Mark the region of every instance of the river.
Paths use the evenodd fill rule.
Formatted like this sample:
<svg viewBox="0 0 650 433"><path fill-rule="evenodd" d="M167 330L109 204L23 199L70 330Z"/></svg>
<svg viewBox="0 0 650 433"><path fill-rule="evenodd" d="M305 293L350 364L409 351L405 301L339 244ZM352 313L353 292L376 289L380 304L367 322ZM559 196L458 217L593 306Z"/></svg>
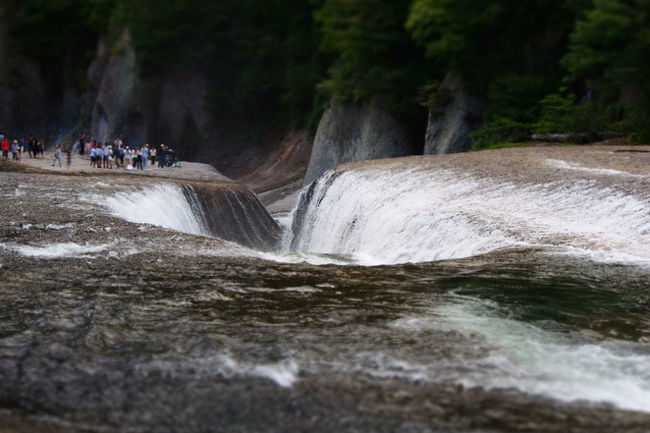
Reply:
<svg viewBox="0 0 650 433"><path fill-rule="evenodd" d="M409 159L348 166L329 173L303 192L296 210L275 216L284 228L282 246L262 252L210 236L202 219L180 186L167 181L2 172L0 260L0 420L6 431L202 432L207 431L423 432L534 431L648 431L650 424L650 189L644 172L583 165L547 157L532 177L494 166L488 175L461 165Z"/></svg>

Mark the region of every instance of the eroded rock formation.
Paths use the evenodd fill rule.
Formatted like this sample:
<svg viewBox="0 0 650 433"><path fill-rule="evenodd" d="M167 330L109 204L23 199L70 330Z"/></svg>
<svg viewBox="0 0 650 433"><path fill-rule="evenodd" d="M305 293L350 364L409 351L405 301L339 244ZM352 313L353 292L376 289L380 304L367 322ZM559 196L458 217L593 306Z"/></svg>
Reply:
<svg viewBox="0 0 650 433"><path fill-rule="evenodd" d="M433 100L429 112L429 119L426 132L424 154L444 154L461 152L470 150L471 144L469 134L481 124L485 105L480 99L468 93L464 87L461 78L455 74L451 73L446 76Z"/></svg>
<svg viewBox="0 0 650 433"><path fill-rule="evenodd" d="M308 184L328 170L336 167L341 163L409 155L413 153L414 147L405 131L394 116L389 113L381 97L375 97L362 105L344 104L333 100L321 118L314 142L311 156L304 183Z"/></svg>

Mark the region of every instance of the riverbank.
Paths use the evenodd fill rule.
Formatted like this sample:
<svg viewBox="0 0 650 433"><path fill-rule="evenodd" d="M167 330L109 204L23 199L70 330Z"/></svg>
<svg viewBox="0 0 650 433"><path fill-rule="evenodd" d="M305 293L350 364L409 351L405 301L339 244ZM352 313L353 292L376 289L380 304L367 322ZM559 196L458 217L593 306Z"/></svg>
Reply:
<svg viewBox="0 0 650 433"><path fill-rule="evenodd" d="M159 168L150 164L144 170L127 170L123 168L98 168L90 166L90 157L76 154L71 155L71 163L69 168L66 163L66 156L62 155L62 167L52 164L55 152L47 151L42 158L30 158L25 154L19 163L9 160L10 164L23 164L28 171L52 174L91 176L122 176L143 177L208 182L234 182L220 173L212 165L200 163L181 161L179 167L171 167Z"/></svg>

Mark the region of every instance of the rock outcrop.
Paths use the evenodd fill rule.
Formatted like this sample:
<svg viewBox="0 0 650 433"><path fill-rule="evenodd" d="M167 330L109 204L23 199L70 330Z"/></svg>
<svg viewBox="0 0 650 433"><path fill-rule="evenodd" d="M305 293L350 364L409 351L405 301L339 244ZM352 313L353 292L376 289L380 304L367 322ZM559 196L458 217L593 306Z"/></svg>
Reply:
<svg viewBox="0 0 650 433"><path fill-rule="evenodd" d="M278 225L267 212L254 193L244 186L236 183L192 183L183 185L183 191L195 214L202 216L203 224L213 236L240 244L251 248L263 250L271 250L277 247L280 237L281 231Z"/></svg>
<svg viewBox="0 0 650 433"><path fill-rule="evenodd" d="M471 149L471 145L469 136L471 132L480 126L486 106L480 99L467 93L463 86L461 78L454 73L450 73L445 78L436 94L433 98L429 112L429 118L425 138L424 154L446 154L467 151Z"/></svg>
<svg viewBox="0 0 650 433"><path fill-rule="evenodd" d="M128 137L127 144L136 145L144 145L145 127L143 109L140 103L142 88L137 76L135 51L130 44L128 34L125 33L115 50L109 50L105 42L100 42L97 56L88 72L89 81L93 84L93 95L88 96L92 103L92 110L90 126L90 133L93 138L103 142L113 141L117 136Z"/></svg>
<svg viewBox="0 0 650 433"><path fill-rule="evenodd" d="M91 87L85 96L85 106L92 107L87 113L80 129L86 129L95 140L111 141L119 135L128 145L137 146L147 143L154 145L164 143L178 151L183 159L200 160L211 162L209 152L204 151L203 143L216 144L214 122L207 108L205 97L210 91L210 82L198 68L171 69L161 72L153 84L139 76L137 65L137 54L130 42L129 35L126 31L117 45L111 49L105 40L99 41L97 53L86 74Z"/></svg>
<svg viewBox="0 0 650 433"><path fill-rule="evenodd" d="M361 105L343 104L333 100L321 118L314 142L304 184L308 184L328 170L336 167L341 163L409 155L413 153L414 147L404 129L395 118L386 110L384 101L379 97L375 97Z"/></svg>

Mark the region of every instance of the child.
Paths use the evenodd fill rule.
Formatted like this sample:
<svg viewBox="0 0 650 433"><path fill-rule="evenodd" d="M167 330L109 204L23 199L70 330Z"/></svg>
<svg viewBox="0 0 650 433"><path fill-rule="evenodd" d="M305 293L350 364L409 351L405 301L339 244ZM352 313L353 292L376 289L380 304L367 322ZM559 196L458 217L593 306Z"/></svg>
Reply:
<svg viewBox="0 0 650 433"><path fill-rule="evenodd" d="M71 151L68 151L67 154L67 167L68 169L71 168Z"/></svg>
<svg viewBox="0 0 650 433"><path fill-rule="evenodd" d="M54 158L52 165L53 166L55 166L55 163L58 159L59 166L62 167L61 158L61 150L60 145L57 144L56 146Z"/></svg>

